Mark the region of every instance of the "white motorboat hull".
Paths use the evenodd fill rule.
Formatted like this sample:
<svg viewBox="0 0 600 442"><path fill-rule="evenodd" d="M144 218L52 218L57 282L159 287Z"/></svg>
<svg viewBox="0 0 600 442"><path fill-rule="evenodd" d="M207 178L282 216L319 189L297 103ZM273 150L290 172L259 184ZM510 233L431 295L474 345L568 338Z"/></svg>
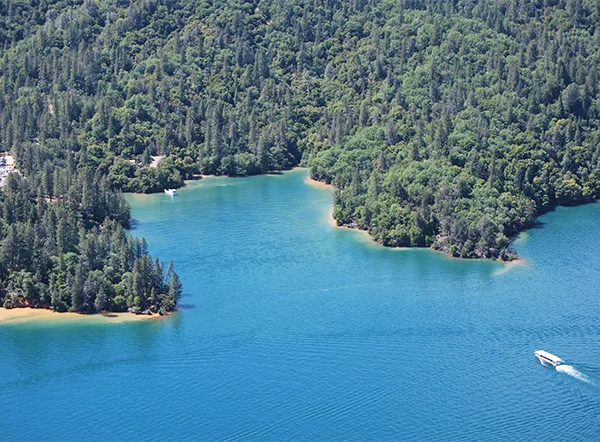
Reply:
<svg viewBox="0 0 600 442"><path fill-rule="evenodd" d="M554 366L554 364L549 363L551 362L546 361L540 357L536 356L536 359L544 366Z"/></svg>
<svg viewBox="0 0 600 442"><path fill-rule="evenodd" d="M556 367L562 364L564 361L557 356L542 350L535 350L534 355L539 361L542 365L547 366L552 366Z"/></svg>

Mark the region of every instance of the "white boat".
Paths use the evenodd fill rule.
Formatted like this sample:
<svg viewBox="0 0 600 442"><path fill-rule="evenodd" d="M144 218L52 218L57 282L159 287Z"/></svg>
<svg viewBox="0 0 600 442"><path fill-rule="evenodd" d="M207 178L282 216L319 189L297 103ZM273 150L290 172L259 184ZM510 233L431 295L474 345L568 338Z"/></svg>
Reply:
<svg viewBox="0 0 600 442"><path fill-rule="evenodd" d="M177 194L177 193L176 189L164 189L165 194L169 195L170 196L176 196Z"/></svg>
<svg viewBox="0 0 600 442"><path fill-rule="evenodd" d="M557 356L542 350L536 350L533 355L539 360L542 365L548 365L557 366L561 365L564 361Z"/></svg>

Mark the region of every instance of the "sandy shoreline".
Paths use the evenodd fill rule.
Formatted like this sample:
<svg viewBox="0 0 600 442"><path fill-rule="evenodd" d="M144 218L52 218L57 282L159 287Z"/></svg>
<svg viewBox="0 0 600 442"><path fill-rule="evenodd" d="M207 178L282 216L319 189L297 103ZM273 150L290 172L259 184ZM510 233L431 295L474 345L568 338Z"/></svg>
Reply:
<svg viewBox="0 0 600 442"><path fill-rule="evenodd" d="M384 247L384 246L376 242L366 230L362 230L357 228L350 227L346 225L338 225L333 215L333 205L331 205L328 210L326 214L327 222L332 226L336 228L357 232L363 237L362 240L369 243L369 245ZM304 183L314 188L321 190L327 190L332 191L335 187L331 184L327 184L323 182L315 180L308 176L304 179ZM394 250L408 249L410 248L394 248L386 247L386 248Z"/></svg>
<svg viewBox="0 0 600 442"><path fill-rule="evenodd" d="M20 323L32 321L46 321L67 323L86 321L90 323L119 323L149 321L156 320L167 317L156 314L152 315L138 315L130 313L121 313L109 312L98 314L83 314L68 312L60 313L47 309L18 308L6 309L0 307L0 325L11 323Z"/></svg>
<svg viewBox="0 0 600 442"><path fill-rule="evenodd" d="M333 190L335 187L331 184L327 184L323 182L312 179L310 176L306 176L304 180L305 184L315 188L325 190L323 189Z"/></svg>

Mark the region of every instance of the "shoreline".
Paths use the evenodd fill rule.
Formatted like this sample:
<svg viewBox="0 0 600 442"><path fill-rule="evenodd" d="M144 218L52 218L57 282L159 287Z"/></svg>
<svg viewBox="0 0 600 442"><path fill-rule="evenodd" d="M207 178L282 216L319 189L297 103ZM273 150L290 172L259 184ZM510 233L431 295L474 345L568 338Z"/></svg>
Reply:
<svg viewBox="0 0 600 442"><path fill-rule="evenodd" d="M105 312L94 314L87 314L71 312L56 312L52 310L42 308L20 307L10 309L0 308L0 325L31 322L42 322L47 321L51 322L74 323L81 323L80 320L86 320L90 323L115 324L122 323L141 322L152 321L172 316L155 314L151 315L138 315L126 312Z"/></svg>
<svg viewBox="0 0 600 442"><path fill-rule="evenodd" d="M304 180L304 183L312 187L322 190L328 189L329 190L333 190L334 188L333 184L328 184L324 182L316 180L310 177L310 175L307 175Z"/></svg>
<svg viewBox="0 0 600 442"><path fill-rule="evenodd" d="M453 256L442 250L438 250L431 247L393 247L385 246L374 240L367 230L360 229L346 225L338 225L333 216L333 205L331 205L326 214L327 222L332 226L339 229L343 229L358 232L367 236L363 239L368 239L370 244L390 250L405 251L419 249L427 250L441 254L447 258L464 261L491 261L503 264L519 266L525 265L528 263L521 258L517 258L510 261L505 261L499 258L464 258ZM304 183L314 188L321 190L333 190L335 186L314 179L308 176L304 179Z"/></svg>
<svg viewBox="0 0 600 442"><path fill-rule="evenodd" d="M306 169L305 167L299 166L294 166L293 168L284 170L275 170L267 172L261 174L233 176L211 174L213 175L197 174L193 175L193 178L185 179L182 186L176 189L177 191L184 190L189 186L209 179L228 178L246 178L264 176L278 176L287 173ZM163 193L163 191L158 191L154 192L145 193L135 192L123 192L124 195L129 195L134 198L141 199L155 195L159 195Z"/></svg>

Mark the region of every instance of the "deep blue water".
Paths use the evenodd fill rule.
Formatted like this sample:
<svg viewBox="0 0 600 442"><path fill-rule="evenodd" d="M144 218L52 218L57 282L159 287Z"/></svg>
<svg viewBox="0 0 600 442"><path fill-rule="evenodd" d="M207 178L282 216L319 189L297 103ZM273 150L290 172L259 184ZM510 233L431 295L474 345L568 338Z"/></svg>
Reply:
<svg viewBox="0 0 600 442"><path fill-rule="evenodd" d="M600 204L559 209L541 218L541 226L524 233L514 244L525 263L521 265L451 259L430 250L391 250L373 244L363 233L331 227L326 216L331 206L331 192L305 185L306 170L298 170L282 175L239 179L209 178L192 184L173 199L163 194L131 197L134 234L146 236L152 253L167 261L173 259L186 288L180 312L172 318L148 323L104 324L86 322L0 324L0 440L267 440L298 441L345 440L600 440ZM532 352L541 348L556 354L572 365L572 376L538 364Z"/></svg>

